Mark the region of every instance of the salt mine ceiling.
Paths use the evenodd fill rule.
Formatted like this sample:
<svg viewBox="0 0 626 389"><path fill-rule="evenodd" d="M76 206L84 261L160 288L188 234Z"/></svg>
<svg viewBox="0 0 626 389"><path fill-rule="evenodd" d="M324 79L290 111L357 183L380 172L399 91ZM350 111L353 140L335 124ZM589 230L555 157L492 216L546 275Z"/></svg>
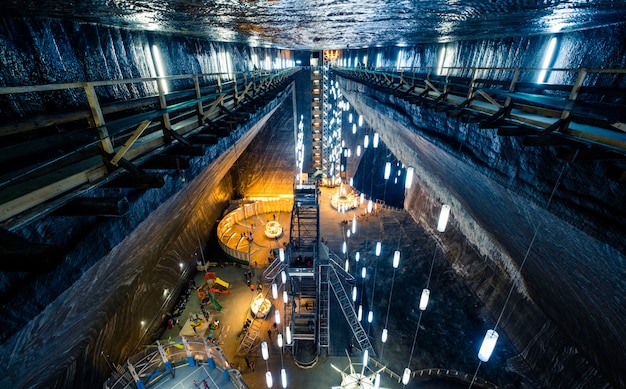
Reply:
<svg viewBox="0 0 626 389"><path fill-rule="evenodd" d="M111 26L201 37L216 41L237 42L256 47L263 46L294 49L331 49L401 45L539 34L570 31L608 25L626 21L626 2L611 0L439 0L254 0L235 1L225 0L77 0L69 3L49 0L4 0L0 6L3 15L65 19Z"/></svg>

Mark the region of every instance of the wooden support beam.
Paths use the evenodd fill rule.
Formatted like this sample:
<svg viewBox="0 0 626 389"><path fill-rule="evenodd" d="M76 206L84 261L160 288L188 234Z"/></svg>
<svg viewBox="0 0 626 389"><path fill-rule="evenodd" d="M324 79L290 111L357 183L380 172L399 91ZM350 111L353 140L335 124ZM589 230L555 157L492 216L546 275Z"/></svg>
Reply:
<svg viewBox="0 0 626 389"><path fill-rule="evenodd" d="M142 189L161 188L164 184L164 177L160 174L151 174L149 173L139 174L128 173L124 172L102 186L106 188L131 188Z"/></svg>
<svg viewBox="0 0 626 389"><path fill-rule="evenodd" d="M190 141L195 144L217 144L219 139L218 135L212 134L198 134L192 137L191 136Z"/></svg>
<svg viewBox="0 0 626 389"><path fill-rule="evenodd" d="M167 154L172 155L181 155L194 157L195 156L204 156L204 151L202 147L198 146L189 146L177 144L172 147L166 151Z"/></svg>
<svg viewBox="0 0 626 389"><path fill-rule="evenodd" d="M110 161L111 165L118 166L119 160L123 158L126 153L132 146L150 124L150 120L143 120L137 128L132 135Z"/></svg>
<svg viewBox="0 0 626 389"><path fill-rule="evenodd" d="M4 229L0 228L0 271L5 272L47 272L52 270L58 266L65 258L65 254L60 247L52 245L33 242L27 240L18 235Z"/></svg>
<svg viewBox="0 0 626 389"><path fill-rule="evenodd" d="M122 216L129 210L129 200L125 197L80 197L72 199L72 200L52 213L55 216L100 216L117 217Z"/></svg>
<svg viewBox="0 0 626 389"><path fill-rule="evenodd" d="M580 142L560 136L556 135L542 135L529 135L524 137L523 141L523 145L526 146L583 146Z"/></svg>
<svg viewBox="0 0 626 389"><path fill-rule="evenodd" d="M182 144L187 145L191 145L191 143L176 131L174 130L168 130L172 138L175 139Z"/></svg>
<svg viewBox="0 0 626 389"><path fill-rule="evenodd" d="M206 126L205 126L202 131L204 133L216 135L220 137L226 137L230 135L230 128L225 127L221 126L218 126L214 123L208 120Z"/></svg>
<svg viewBox="0 0 626 389"><path fill-rule="evenodd" d="M140 166L142 169L151 170L175 170L188 169L190 165L189 162L189 158L176 155L169 155L161 154L151 158Z"/></svg>
<svg viewBox="0 0 626 389"><path fill-rule="evenodd" d="M215 111L218 106L221 106L221 104L225 95L221 93L221 95L216 98L216 99L206 111L203 116L202 118L202 122L204 122L208 120L210 115Z"/></svg>
<svg viewBox="0 0 626 389"><path fill-rule="evenodd" d="M486 100L497 108L500 109L504 106L503 105L499 103L489 95L487 93L480 89L476 89L477 94L478 93Z"/></svg>
<svg viewBox="0 0 626 389"><path fill-rule="evenodd" d="M529 128L516 125L499 125L497 133L500 136L526 136L534 132Z"/></svg>

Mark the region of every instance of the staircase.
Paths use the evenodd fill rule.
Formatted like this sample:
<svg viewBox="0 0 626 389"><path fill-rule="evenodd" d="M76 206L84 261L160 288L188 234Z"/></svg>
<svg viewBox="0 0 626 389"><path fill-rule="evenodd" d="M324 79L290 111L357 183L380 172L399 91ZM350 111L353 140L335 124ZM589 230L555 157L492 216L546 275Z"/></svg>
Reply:
<svg viewBox="0 0 626 389"><path fill-rule="evenodd" d="M266 283L270 283L274 281L281 271L285 269L285 263L281 262L279 258L275 258L270 264L263 272L263 281Z"/></svg>
<svg viewBox="0 0 626 389"><path fill-rule="evenodd" d="M261 320L254 318L249 326L248 331L243 333L243 338L241 342L237 351L237 355L245 355L249 354L252 349L257 338L261 327Z"/></svg>
<svg viewBox="0 0 626 389"><path fill-rule="evenodd" d="M328 279L341 308L343 313L351 328L354 336L361 350L368 350L370 356L376 356L375 352L367 335L357 318L354 308L350 299L344 288L342 283L334 267L328 266Z"/></svg>
<svg viewBox="0 0 626 389"><path fill-rule="evenodd" d="M329 298L328 271L328 266L321 265L323 266L319 266L318 283L318 327L319 345L321 349L325 349L328 354L329 340L329 307L330 303Z"/></svg>

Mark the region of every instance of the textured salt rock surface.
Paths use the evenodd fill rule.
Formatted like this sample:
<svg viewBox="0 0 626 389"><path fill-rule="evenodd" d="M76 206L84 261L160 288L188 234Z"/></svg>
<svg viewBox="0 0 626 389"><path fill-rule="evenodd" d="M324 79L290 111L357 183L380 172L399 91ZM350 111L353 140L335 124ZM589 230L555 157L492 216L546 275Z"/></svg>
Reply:
<svg viewBox="0 0 626 389"><path fill-rule="evenodd" d="M124 0L113 3L98 0L78 1L71 7L49 0L8 0L2 3L3 14L25 16L52 17L126 28L205 37L212 40L241 42L252 46L270 46L300 49L329 49L355 47L407 45L430 42L544 34L602 26L625 21L626 5L610 1L574 1L549 3L512 0L486 1L481 0L443 1L420 1L354 0L342 1L326 0L313 3L301 0L238 2L223 0L192 0L182 1Z"/></svg>
<svg viewBox="0 0 626 389"><path fill-rule="evenodd" d="M406 204L410 212L428 228L433 228L437 207L424 204L448 203L452 205L455 226L478 251L492 262L489 266L494 268L489 277L481 270L484 266L459 258L451 260L457 271L463 275L494 316L499 312L508 288L507 277L515 276L537 225L541 229L534 243L532 254L524 268L521 281L517 282L515 301L501 324L520 352L524 352L530 365L538 369L555 364L574 367L539 372L541 381L550 386L580 385L586 381L588 385L604 385L604 375L621 385L621 370L615 356L625 349L617 328L624 326L624 307L621 301L624 290L623 254L543 209L545 205L523 195L547 184L539 181L542 176L533 172L533 166L545 166L553 158L547 150L533 150L522 158L527 164L518 165L519 147L503 146L499 165L515 164L520 169L528 169L527 178L534 177L531 181L517 180L515 176L510 177L506 187L493 178L492 171L482 172L481 164L464 158L464 154L472 153L474 160L479 155L475 150L487 150L494 142L489 132L470 131L459 123L454 124L460 131L450 131L451 122L444 115L426 111L350 81L341 80L340 84L348 100L402 162L415 167L419 185L428 189L409 192ZM449 145L460 132L468 134L460 150ZM549 210L559 215L568 215L566 203L562 202ZM602 219L596 219L595 226L585 226L592 235L600 228ZM610 237L624 236L622 229L614 229L606 234ZM601 212L605 198L599 198L594 206ZM573 166L577 174L583 174L585 167ZM572 344L580 350L572 352ZM620 194L608 192L607 197ZM606 281L591 283L591 279ZM555 181L558 170L552 173Z"/></svg>

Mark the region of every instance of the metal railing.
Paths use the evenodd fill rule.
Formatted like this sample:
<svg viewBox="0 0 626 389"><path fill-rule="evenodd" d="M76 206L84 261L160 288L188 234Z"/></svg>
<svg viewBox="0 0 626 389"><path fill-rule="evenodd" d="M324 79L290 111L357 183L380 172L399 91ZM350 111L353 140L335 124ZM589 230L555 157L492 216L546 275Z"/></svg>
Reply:
<svg viewBox="0 0 626 389"><path fill-rule="evenodd" d="M414 104L419 104L465 121L481 123L486 128L498 128L500 136L524 136L524 144L530 146L548 145L569 146L581 150L589 159L601 149L604 157L625 158L626 151L626 69L571 69L456 67L419 67L413 68L370 69L362 68L336 68L337 73L352 79L392 89L394 94ZM540 77L548 82L537 82Z"/></svg>
<svg viewBox="0 0 626 389"><path fill-rule="evenodd" d="M24 118L6 118L0 125L0 163L0 210L0 223L6 221L47 202L57 202L44 208L49 210L61 205L80 192L108 182L124 171L138 172L137 165L173 146L186 147L185 153L201 153L197 145L217 143L220 137L226 136L265 103L268 92L281 90L285 81L298 70L294 68L280 71L201 74L14 87L0 87L0 100L6 100L15 105L28 106L29 101L36 101L38 106L45 106L42 102L58 100L68 102L66 107L58 107L56 102L44 112L28 111ZM164 85L166 81L173 90L166 92ZM20 220L28 219L21 215Z"/></svg>

